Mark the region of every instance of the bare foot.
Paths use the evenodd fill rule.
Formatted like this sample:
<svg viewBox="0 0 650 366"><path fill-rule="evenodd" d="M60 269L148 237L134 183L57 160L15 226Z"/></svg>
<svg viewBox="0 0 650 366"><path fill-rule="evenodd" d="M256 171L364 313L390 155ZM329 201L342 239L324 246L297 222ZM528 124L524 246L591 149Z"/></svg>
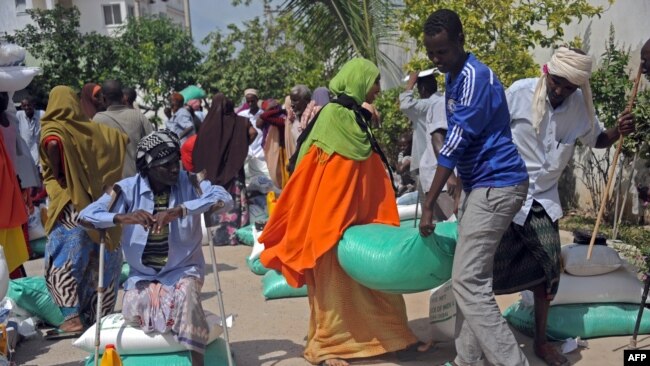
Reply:
<svg viewBox="0 0 650 366"><path fill-rule="evenodd" d="M567 358L562 355L555 347L548 343L544 343L542 344L534 344L534 350L535 354L544 361L547 365L552 366L567 366L571 365Z"/></svg>
<svg viewBox="0 0 650 366"><path fill-rule="evenodd" d="M80 331L84 328L79 317L78 316L67 320L61 324L58 328L63 331L68 332Z"/></svg>
<svg viewBox="0 0 650 366"><path fill-rule="evenodd" d="M431 340L430 340L426 342L421 342L421 344L419 344L417 350L420 352L426 352L433 346L434 342Z"/></svg>
<svg viewBox="0 0 650 366"><path fill-rule="evenodd" d="M322 362L321 363L320 365L325 366L349 366L349 363L346 361L342 359L339 359L335 358L333 359L329 359Z"/></svg>

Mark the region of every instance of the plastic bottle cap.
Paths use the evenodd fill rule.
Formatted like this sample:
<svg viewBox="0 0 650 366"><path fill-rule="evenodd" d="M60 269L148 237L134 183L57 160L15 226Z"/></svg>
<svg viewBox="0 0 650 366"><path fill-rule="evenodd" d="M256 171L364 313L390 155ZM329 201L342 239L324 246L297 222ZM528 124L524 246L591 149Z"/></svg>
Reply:
<svg viewBox="0 0 650 366"><path fill-rule="evenodd" d="M113 344L107 344L105 348L106 349L116 349L115 345Z"/></svg>

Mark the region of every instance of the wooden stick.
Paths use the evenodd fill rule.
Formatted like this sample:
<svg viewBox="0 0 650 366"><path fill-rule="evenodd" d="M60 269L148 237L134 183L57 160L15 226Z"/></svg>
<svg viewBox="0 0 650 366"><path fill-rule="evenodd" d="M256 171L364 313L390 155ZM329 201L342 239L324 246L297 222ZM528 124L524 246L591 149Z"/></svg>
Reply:
<svg viewBox="0 0 650 366"><path fill-rule="evenodd" d="M622 148L624 139L624 136L621 135L619 139L613 160L610 170L606 187L602 194L601 200L601 204L593 232L591 238L587 255L587 260L591 259L592 252L596 237L606 205L609 193L614 177L615 171ZM643 74L642 67L640 66L635 80L633 89L625 111L630 112L634 105L639 86L640 81Z"/></svg>

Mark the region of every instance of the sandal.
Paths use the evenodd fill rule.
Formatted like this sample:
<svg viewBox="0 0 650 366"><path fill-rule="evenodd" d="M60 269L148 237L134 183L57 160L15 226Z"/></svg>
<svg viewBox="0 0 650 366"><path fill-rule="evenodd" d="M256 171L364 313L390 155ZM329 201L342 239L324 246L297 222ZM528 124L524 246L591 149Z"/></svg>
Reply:
<svg viewBox="0 0 650 366"><path fill-rule="evenodd" d="M77 338L81 336L84 332L83 330L73 331L66 331L62 330L59 328L54 328L54 329L47 331L44 337L45 340L57 340L73 338Z"/></svg>

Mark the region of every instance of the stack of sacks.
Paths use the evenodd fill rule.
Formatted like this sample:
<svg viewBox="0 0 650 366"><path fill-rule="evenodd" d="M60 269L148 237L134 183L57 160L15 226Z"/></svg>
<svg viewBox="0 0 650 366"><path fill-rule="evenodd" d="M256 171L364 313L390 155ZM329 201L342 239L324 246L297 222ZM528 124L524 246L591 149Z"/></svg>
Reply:
<svg viewBox="0 0 650 366"><path fill-rule="evenodd" d="M578 337L584 338L629 335L633 332L640 304L642 299L643 283L639 281L634 272L626 267L625 263L614 249L604 245L594 245L591 259L587 260L588 245L571 244L562 247L562 257L566 273L562 273L558 292L551 304L548 317L547 335L553 339L562 339ZM504 312L504 316L514 327L527 334L533 334L534 324L534 311L531 292L526 292L522 294L523 299L513 305ZM650 313L645 311L641 323L640 334L650 333Z"/></svg>
<svg viewBox="0 0 650 366"><path fill-rule="evenodd" d="M178 366L191 365L190 353L182 345L175 341L171 333L161 334L157 332L146 333L139 328L126 325L122 314L117 313L105 316L101 321L100 342L100 354L104 350L107 344L114 344L122 360L124 366L166 366L171 365ZM227 357L225 341L219 337L223 333L222 322L220 317L205 310L207 320L210 330L205 358L215 365L227 365ZM86 360L86 365L94 365L93 355L95 348L95 324L79 338L72 345L92 354ZM225 322L229 328L232 324L232 318L230 316Z"/></svg>

